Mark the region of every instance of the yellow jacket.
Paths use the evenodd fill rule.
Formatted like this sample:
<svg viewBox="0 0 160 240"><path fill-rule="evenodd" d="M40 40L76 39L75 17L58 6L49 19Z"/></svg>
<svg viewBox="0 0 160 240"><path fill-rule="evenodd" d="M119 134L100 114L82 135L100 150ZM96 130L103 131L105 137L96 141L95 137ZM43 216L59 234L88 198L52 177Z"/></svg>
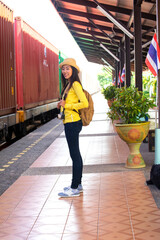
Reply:
<svg viewBox="0 0 160 240"><path fill-rule="evenodd" d="M81 119L78 113L73 110L79 111L78 110L80 109L89 107L88 106L88 101L83 91L81 84L79 82L75 81L72 85L72 86L68 92L66 99L64 114L65 114L65 119L63 121L64 125L66 123L79 121Z"/></svg>

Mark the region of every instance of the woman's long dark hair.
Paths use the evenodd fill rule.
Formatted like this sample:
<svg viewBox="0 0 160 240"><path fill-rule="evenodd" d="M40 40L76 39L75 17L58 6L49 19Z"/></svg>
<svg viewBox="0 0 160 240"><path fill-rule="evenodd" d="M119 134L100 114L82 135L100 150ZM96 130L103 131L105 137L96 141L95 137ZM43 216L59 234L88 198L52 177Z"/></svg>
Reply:
<svg viewBox="0 0 160 240"><path fill-rule="evenodd" d="M76 81L77 81L82 85L78 75L78 71L75 67L71 66L72 70L72 75L70 79L70 86L68 90L72 87L72 84ZM61 74L61 78L63 89L61 95L63 95L63 93L68 84L68 80L64 78L63 74Z"/></svg>

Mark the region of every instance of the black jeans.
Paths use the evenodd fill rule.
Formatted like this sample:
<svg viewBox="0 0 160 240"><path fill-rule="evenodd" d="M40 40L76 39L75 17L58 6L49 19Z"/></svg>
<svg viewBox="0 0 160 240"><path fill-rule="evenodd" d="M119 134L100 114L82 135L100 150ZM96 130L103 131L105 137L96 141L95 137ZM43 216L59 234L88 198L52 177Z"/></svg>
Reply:
<svg viewBox="0 0 160 240"><path fill-rule="evenodd" d="M66 139L68 144L69 150L73 165L72 170L72 181L71 188L72 188L76 189L81 182L82 176L83 167L83 163L79 147L79 134L82 128L82 122L80 119L80 121L68 123L64 124L64 127Z"/></svg>

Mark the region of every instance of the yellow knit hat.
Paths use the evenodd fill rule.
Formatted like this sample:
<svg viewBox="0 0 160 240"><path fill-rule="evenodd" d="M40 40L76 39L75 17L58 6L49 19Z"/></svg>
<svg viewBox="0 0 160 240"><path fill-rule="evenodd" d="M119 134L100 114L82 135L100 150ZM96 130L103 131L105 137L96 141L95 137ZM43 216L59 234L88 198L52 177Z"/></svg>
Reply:
<svg viewBox="0 0 160 240"><path fill-rule="evenodd" d="M60 63L59 67L60 67L61 70L62 68L62 66L67 65L69 65L75 67L78 71L79 74L80 70L78 66L77 67L75 59L71 58L67 58L65 59L64 60L64 61Z"/></svg>

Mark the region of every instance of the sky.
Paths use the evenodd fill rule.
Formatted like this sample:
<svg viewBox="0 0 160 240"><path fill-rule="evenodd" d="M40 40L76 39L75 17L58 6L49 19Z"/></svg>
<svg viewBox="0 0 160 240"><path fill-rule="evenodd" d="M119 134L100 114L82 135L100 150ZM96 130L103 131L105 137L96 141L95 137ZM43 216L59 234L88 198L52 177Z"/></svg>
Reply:
<svg viewBox="0 0 160 240"><path fill-rule="evenodd" d="M87 60L74 39L66 26L54 7L50 0L2 0L6 5L14 11L14 17L19 16L25 21L33 28L43 36L57 48L64 54L68 57L72 57L76 59L77 63L81 69L85 69L87 65L87 70L97 74L97 69L99 72L100 66L96 64L90 64Z"/></svg>

